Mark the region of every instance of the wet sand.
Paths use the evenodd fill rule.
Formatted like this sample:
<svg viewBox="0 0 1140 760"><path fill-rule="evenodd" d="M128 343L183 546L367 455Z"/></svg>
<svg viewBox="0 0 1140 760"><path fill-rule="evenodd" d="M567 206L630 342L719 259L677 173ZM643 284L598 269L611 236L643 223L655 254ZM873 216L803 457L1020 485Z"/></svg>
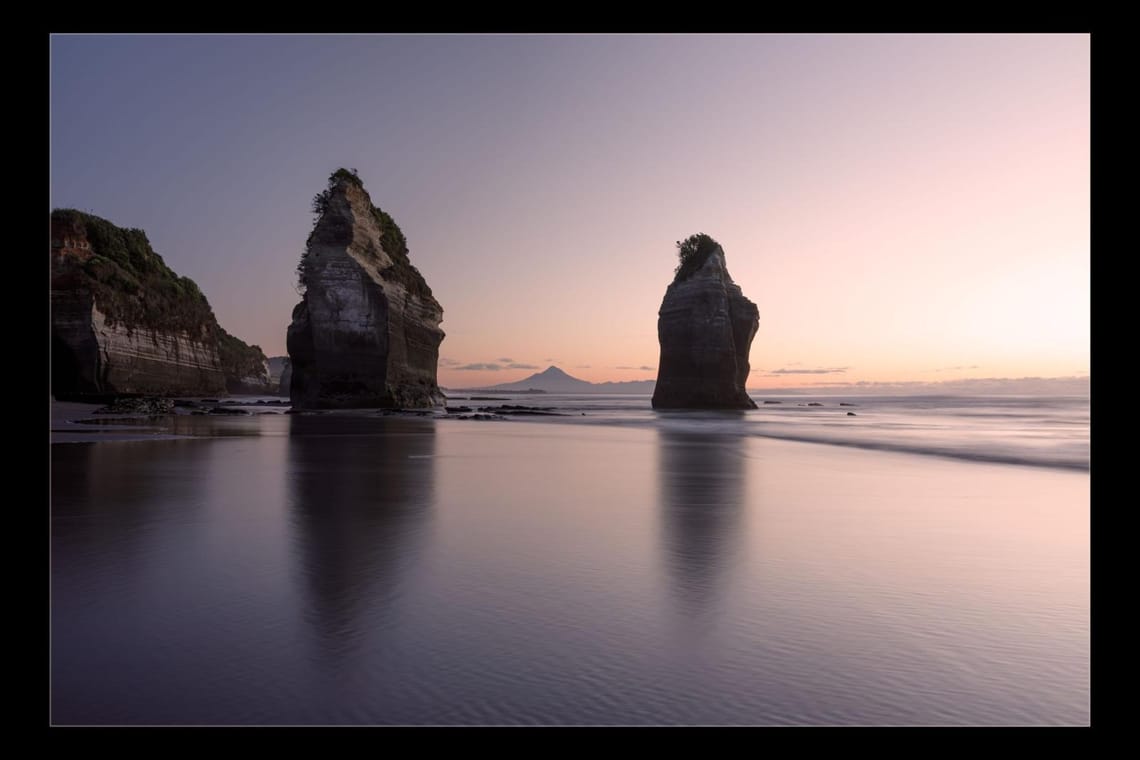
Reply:
<svg viewBox="0 0 1140 760"><path fill-rule="evenodd" d="M679 429L364 417L266 415L236 418L177 417L179 440L53 447L53 721L61 723L976 725L1080 725L1089 722L1089 473L983 463Z"/></svg>

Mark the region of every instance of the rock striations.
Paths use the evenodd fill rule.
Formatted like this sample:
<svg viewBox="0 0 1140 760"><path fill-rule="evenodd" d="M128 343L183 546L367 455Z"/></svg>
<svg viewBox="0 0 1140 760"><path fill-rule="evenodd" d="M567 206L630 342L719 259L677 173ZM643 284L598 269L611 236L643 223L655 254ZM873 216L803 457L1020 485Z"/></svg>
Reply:
<svg viewBox="0 0 1140 760"><path fill-rule="evenodd" d="M445 402L436 380L439 346L445 335L439 326L443 311L421 274L409 261L405 238L391 217L374 206L356 173L340 169L330 177L327 189L314 198L314 212L319 215L298 268L304 299L295 307L286 338L291 367L290 399L297 408L417 408L439 406Z"/></svg>
<svg viewBox="0 0 1140 760"><path fill-rule="evenodd" d="M749 351L759 323L757 306L744 296L727 271L723 248L707 235L696 235L679 244L681 261L672 284L668 287L659 311L658 334L660 345L660 361L652 405L655 409L751 409L757 407L744 389L750 372Z"/></svg>
<svg viewBox="0 0 1140 760"><path fill-rule="evenodd" d="M216 321L208 303L191 279L176 276L151 248L143 230L120 228L101 218L73 210L55 210L51 216L51 389L57 398L133 394L224 394L226 381L220 361Z"/></svg>

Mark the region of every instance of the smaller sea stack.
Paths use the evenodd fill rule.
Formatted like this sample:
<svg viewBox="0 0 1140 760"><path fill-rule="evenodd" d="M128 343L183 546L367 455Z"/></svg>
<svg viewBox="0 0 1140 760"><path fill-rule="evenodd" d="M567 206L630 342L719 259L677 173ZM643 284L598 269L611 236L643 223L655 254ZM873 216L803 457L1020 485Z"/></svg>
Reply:
<svg viewBox="0 0 1140 760"><path fill-rule="evenodd" d="M723 248L707 234L697 234L678 244L680 260L673 282L668 287L659 311L658 330L660 353L658 376L652 401L654 409L753 409L757 406L744 389L750 372L749 351L759 323L758 309L733 281L727 270Z"/></svg>

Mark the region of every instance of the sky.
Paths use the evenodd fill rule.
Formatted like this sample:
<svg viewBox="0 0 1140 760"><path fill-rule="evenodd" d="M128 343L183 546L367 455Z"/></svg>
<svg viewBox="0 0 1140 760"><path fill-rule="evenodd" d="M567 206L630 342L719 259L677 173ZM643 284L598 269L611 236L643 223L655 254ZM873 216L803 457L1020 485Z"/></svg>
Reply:
<svg viewBox="0 0 1140 760"><path fill-rule="evenodd" d="M1086 35L55 35L51 39L51 207L84 209L121 226L142 228L171 269L198 282L224 329L272 355L285 355L285 336L297 294L295 268L312 225L311 200L337 167L356 168L375 204L394 216L407 238L411 257L444 308L439 384L465 388L517 380L552 364L589 381L655 379L658 358L657 313L676 264L676 241L702 231L722 243L731 277L759 307L760 326L751 348L749 388L1088 375L1090 360L1090 36Z"/></svg>

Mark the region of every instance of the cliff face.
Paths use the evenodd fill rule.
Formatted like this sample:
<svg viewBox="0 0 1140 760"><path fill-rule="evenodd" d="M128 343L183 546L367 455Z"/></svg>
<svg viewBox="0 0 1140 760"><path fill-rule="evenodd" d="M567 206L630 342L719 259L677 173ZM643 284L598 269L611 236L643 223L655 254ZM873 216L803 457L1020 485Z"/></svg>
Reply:
<svg viewBox="0 0 1140 760"><path fill-rule="evenodd" d="M270 382L276 394L284 396L288 396L292 373L290 360L287 356L269 357L268 362Z"/></svg>
<svg viewBox="0 0 1140 760"><path fill-rule="evenodd" d="M278 385L271 380L268 360L258 345L248 345L219 327L218 334L219 357L226 384L226 388L229 393L260 394L276 394Z"/></svg>
<svg viewBox="0 0 1140 760"><path fill-rule="evenodd" d="M141 230L121 229L102 219L70 209L51 213L51 247L52 391L58 396L121 394L216 394L226 392L215 333L216 321L206 299L190 279L177 277L155 253Z"/></svg>
<svg viewBox="0 0 1140 760"><path fill-rule="evenodd" d="M409 263L405 239L391 217L374 207L359 178L341 169L330 178L328 189L316 197L314 209L320 215L311 235L299 269L305 294L294 310L286 340L292 368L290 395L293 405L300 408L375 407L402 408L432 407L445 403L436 381L439 346L445 334L441 331L442 309L419 272Z"/></svg>
<svg viewBox="0 0 1140 760"><path fill-rule="evenodd" d="M711 249L703 261L693 260L680 267L677 279L668 287L659 312L658 331L661 353L652 407L660 409L748 409L757 407L744 390L750 372L749 351L759 323L757 306L745 297L727 271L723 249L710 239Z"/></svg>
<svg viewBox="0 0 1140 760"><path fill-rule="evenodd" d="M291 392L292 376L292 367L291 362L287 359L284 367L281 373L278 385L278 394L282 396L289 396Z"/></svg>

